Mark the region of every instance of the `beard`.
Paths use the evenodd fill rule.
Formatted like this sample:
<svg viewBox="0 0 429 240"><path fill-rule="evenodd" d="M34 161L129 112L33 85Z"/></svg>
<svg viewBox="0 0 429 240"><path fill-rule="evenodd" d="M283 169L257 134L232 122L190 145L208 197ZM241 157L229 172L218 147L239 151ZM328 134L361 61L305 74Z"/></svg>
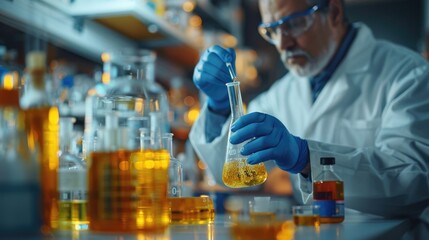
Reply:
<svg viewBox="0 0 429 240"><path fill-rule="evenodd" d="M337 44L333 38L328 39L328 46L324 50L320 52L319 56L315 57L311 56L310 54L301 49L288 50L281 52L281 59L285 66L293 75L301 77L313 77L319 74L326 66L335 53L337 48ZM302 66L298 64L288 64L288 57L299 56L305 57L308 60L306 64Z"/></svg>

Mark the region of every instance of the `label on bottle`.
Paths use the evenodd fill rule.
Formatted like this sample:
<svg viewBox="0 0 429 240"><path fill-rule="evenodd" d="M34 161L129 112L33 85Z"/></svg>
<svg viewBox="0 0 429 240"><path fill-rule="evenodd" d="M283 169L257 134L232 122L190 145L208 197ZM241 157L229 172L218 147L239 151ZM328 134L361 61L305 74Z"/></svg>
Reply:
<svg viewBox="0 0 429 240"><path fill-rule="evenodd" d="M344 217L344 201L326 200L314 200L313 204L319 206L319 211L320 217Z"/></svg>
<svg viewBox="0 0 429 240"><path fill-rule="evenodd" d="M72 200L87 200L87 180L86 182L87 175L85 170L78 169L80 170L59 169L59 200L67 201Z"/></svg>
<svg viewBox="0 0 429 240"><path fill-rule="evenodd" d="M37 233L40 231L41 223L40 200L40 189L37 184L26 183L22 184L0 184L0 235L3 233Z"/></svg>

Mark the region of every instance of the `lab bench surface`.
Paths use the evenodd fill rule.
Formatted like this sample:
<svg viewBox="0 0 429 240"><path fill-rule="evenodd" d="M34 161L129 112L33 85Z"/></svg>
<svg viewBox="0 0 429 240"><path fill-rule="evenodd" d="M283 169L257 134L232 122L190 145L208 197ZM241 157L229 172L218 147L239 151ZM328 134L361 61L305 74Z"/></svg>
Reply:
<svg viewBox="0 0 429 240"><path fill-rule="evenodd" d="M375 216L368 215L352 211L346 211L346 217L344 222L339 224L322 224L318 230L313 227L295 227L291 240L310 239L330 240L343 239L399 239L411 228L411 222L407 219L386 219ZM217 214L214 223L210 224L196 225L180 225L172 224L165 233L159 235L147 234L104 234L85 231L77 232L58 232L52 235L52 239L69 239L114 240L124 240L128 239L145 240L201 240L205 239L210 240L230 240L235 239L230 235L231 223L227 215Z"/></svg>

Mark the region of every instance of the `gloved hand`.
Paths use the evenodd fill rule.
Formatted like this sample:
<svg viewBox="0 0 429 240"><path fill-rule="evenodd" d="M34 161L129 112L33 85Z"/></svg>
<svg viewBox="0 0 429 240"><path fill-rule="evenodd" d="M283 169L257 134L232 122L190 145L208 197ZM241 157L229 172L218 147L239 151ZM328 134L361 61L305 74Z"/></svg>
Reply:
<svg viewBox="0 0 429 240"><path fill-rule="evenodd" d="M241 117L232 125L231 130L233 133L230 138L230 142L233 144L238 144L249 139L253 139L244 145L241 151L241 155L250 155L247 161L251 164L255 164L269 160L275 160L276 164L283 170L293 173L300 173L306 166L309 161L309 153L307 141L299 138L290 134L286 127L276 118L270 115L256 112L253 112Z"/></svg>
<svg viewBox="0 0 429 240"><path fill-rule="evenodd" d="M196 86L208 96L208 107L216 112L224 112L230 109L226 83L232 81L232 80L225 62L230 62L235 70L235 53L233 49L225 49L219 46L215 45L205 51L202 55L194 70L193 79Z"/></svg>

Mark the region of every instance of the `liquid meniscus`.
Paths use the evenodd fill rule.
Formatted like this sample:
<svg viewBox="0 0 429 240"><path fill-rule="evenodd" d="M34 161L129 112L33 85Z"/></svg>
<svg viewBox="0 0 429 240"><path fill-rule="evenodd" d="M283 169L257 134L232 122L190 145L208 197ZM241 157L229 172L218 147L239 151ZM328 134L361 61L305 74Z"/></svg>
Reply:
<svg viewBox="0 0 429 240"><path fill-rule="evenodd" d="M260 163L255 165L251 165L247 163L246 159L241 159L237 160L230 161L225 163L223 170L222 179L226 186L233 188L248 187L258 185L264 183L267 177L267 173L264 164Z"/></svg>

